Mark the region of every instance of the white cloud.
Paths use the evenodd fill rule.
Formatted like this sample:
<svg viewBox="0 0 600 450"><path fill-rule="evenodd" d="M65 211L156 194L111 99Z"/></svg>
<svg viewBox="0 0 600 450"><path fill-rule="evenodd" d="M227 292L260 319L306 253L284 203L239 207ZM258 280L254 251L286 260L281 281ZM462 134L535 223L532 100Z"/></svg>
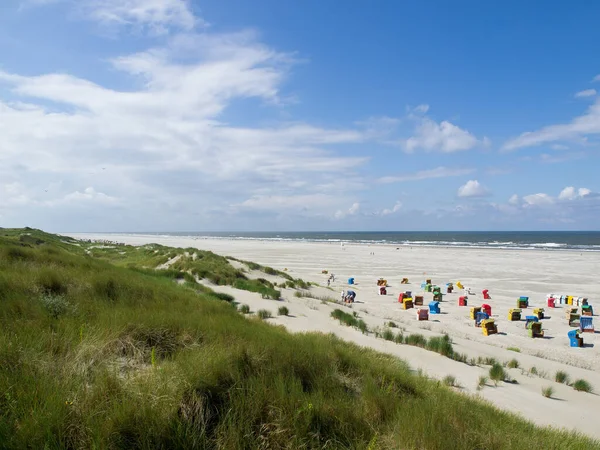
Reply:
<svg viewBox="0 0 600 450"><path fill-rule="evenodd" d="M430 108L428 104L421 104L416 107L412 109L412 112L419 114L425 114L429 111L429 107Z"/></svg>
<svg viewBox="0 0 600 450"><path fill-rule="evenodd" d="M572 185L563 189L560 193L558 197L559 200L572 200L584 197L591 194L591 190L586 188L580 188L576 190Z"/></svg>
<svg viewBox="0 0 600 450"><path fill-rule="evenodd" d="M470 168L449 168L441 166L433 169L429 169L410 174L395 176L388 176L382 177L377 180L380 183L391 183L408 181L412 181L435 178L441 178L457 176L462 176L474 172L474 169Z"/></svg>
<svg viewBox="0 0 600 450"><path fill-rule="evenodd" d="M539 193L535 194L528 195L523 197L523 200L526 205L541 206L553 204L556 200L547 194L543 193Z"/></svg>
<svg viewBox="0 0 600 450"><path fill-rule="evenodd" d="M561 144L554 144L550 146L551 149L556 150L568 150L569 148L568 146Z"/></svg>
<svg viewBox="0 0 600 450"><path fill-rule="evenodd" d="M592 81L596 82L600 81L600 74L598 75L596 75L593 79Z"/></svg>
<svg viewBox="0 0 600 450"><path fill-rule="evenodd" d="M336 219L342 219L348 216L352 216L358 214L360 210L360 203L356 202L351 205L351 206L348 210L344 211L345 210L337 210L334 215L335 220Z"/></svg>
<svg viewBox="0 0 600 450"><path fill-rule="evenodd" d="M486 138L479 140L471 133L447 121L443 121L439 123L425 117L420 119L415 131L415 135L404 141L403 145L407 152L413 152L420 149L427 151L437 151L445 153L449 153L467 150L480 146L488 146L490 141Z"/></svg>
<svg viewBox="0 0 600 450"><path fill-rule="evenodd" d="M382 210L380 214L383 216L385 216L393 214L401 210L402 206L403 206L401 202L400 201L396 201L396 202L392 208L391 209L387 208Z"/></svg>
<svg viewBox="0 0 600 450"><path fill-rule="evenodd" d="M597 93L598 92L594 89L588 89L586 90L580 91L575 94L575 98L583 98L595 96Z"/></svg>
<svg viewBox="0 0 600 450"><path fill-rule="evenodd" d="M509 198L508 203L511 205L518 205L520 202L519 196L516 193Z"/></svg>
<svg viewBox="0 0 600 450"><path fill-rule="evenodd" d="M468 198L471 197L483 197L489 195L489 191L476 180L469 180L468 182L459 188L457 193L458 197Z"/></svg>
<svg viewBox="0 0 600 450"><path fill-rule="evenodd" d="M508 141L504 144L503 149L508 151L528 147L537 146L546 143L569 140L585 139L587 136L600 134L600 99L597 98L584 115L577 117L570 122L565 124L559 124L547 126L539 130L531 132L526 132L515 138Z"/></svg>

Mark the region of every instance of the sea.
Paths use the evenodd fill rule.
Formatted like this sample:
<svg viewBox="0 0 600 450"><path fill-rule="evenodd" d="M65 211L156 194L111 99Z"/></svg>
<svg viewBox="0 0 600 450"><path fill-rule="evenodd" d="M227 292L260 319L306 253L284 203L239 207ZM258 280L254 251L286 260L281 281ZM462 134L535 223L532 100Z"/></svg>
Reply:
<svg viewBox="0 0 600 450"><path fill-rule="evenodd" d="M552 251L584 251L589 252L600 251L600 231L514 231L424 232L415 232L172 232L150 233L134 233L138 234L164 236L185 236L196 238L280 241L299 241L336 243L387 244L399 246L448 247L489 248L526 250L542 249Z"/></svg>

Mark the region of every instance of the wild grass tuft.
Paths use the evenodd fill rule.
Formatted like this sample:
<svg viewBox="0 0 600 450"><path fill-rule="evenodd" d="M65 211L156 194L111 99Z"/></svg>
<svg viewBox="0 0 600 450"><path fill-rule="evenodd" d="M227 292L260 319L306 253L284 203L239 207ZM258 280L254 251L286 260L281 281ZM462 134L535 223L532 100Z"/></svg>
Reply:
<svg viewBox="0 0 600 450"><path fill-rule="evenodd" d="M554 393L554 391L553 387L550 386L542 388L542 395L547 398L551 398Z"/></svg>
<svg viewBox="0 0 600 450"><path fill-rule="evenodd" d="M507 350L519 353L521 352L520 348L514 347L507 347Z"/></svg>
<svg viewBox="0 0 600 450"><path fill-rule="evenodd" d="M278 315L280 315L287 316L289 313L289 309L287 307L283 306L282 306L278 308Z"/></svg>
<svg viewBox="0 0 600 450"><path fill-rule="evenodd" d="M444 377L443 382L446 386L455 387L460 387L460 386L457 382L455 376L450 375L446 375L448 376Z"/></svg>
<svg viewBox="0 0 600 450"><path fill-rule="evenodd" d="M570 378L568 374L566 372L562 371L557 371L555 375L555 381L559 383L568 384L569 384Z"/></svg>
<svg viewBox="0 0 600 450"><path fill-rule="evenodd" d="M249 314L250 312L250 306L246 304L241 304L239 308L239 311L244 314Z"/></svg>
<svg viewBox="0 0 600 450"><path fill-rule="evenodd" d="M479 390L485 387L486 386L488 381L488 377L484 376L480 376L478 380L477 390Z"/></svg>
<svg viewBox="0 0 600 450"><path fill-rule="evenodd" d="M519 364L518 360L514 359L512 359L507 363L507 367L510 368L519 368L520 365Z"/></svg>
<svg viewBox="0 0 600 450"><path fill-rule="evenodd" d="M265 309L259 309L256 314L259 318L263 320L271 318L272 316L271 312Z"/></svg>
<svg viewBox="0 0 600 450"><path fill-rule="evenodd" d="M590 393L593 391L591 384L587 381L583 379L579 379L574 382L573 382L572 386L576 391L580 391Z"/></svg>
<svg viewBox="0 0 600 450"><path fill-rule="evenodd" d="M394 337L394 333L388 328L387 328L383 331L382 336L382 338L385 340L389 341L393 341L395 336Z"/></svg>
<svg viewBox="0 0 600 450"><path fill-rule="evenodd" d="M499 381L504 381L507 377L507 375L502 365L497 362L492 365L492 366L489 370L489 378L496 384L496 386Z"/></svg>

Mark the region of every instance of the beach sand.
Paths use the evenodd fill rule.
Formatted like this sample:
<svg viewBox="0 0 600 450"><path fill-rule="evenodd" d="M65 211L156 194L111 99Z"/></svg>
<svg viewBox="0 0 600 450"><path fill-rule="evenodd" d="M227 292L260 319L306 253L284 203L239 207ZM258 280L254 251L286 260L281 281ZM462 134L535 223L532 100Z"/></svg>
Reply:
<svg viewBox="0 0 600 450"><path fill-rule="evenodd" d="M488 375L489 367L471 366L416 347L395 344L344 326L329 316L334 308L348 308L311 298L296 298L292 289L282 290L282 302L262 299L260 295L223 286L212 286L215 290L231 293L239 303L246 303L255 311L262 308L269 309L275 317L268 322L283 325L292 332L316 331L335 334L348 341L401 357L415 370L421 370L428 376L439 379L452 374L461 387L458 391L477 396L503 409L519 414L537 424L574 429L600 439L600 428L595 423L595 413L600 406L600 357L600 322L596 323L597 333L582 333L586 348L570 348L567 336L569 329L562 304L554 309L546 307L546 296L550 293L587 297L593 307L600 308L600 279L600 253L561 251L414 247L379 245L277 241L210 239L188 237L100 234L67 234L76 238L102 239L136 245L155 243L176 247L192 247L255 262L287 272L294 277L319 283L322 287L311 287L313 296L339 299L341 291L348 289L347 278L354 277L357 284L351 288L357 293L357 302L351 306L371 329L382 328L386 322L393 321L406 333L420 333L427 337L448 333L452 338L455 350L471 358L492 357L503 363L515 358L521 367L507 370L517 384L500 383L496 388L490 381L487 387L477 391L478 377ZM444 297L439 315L431 315L428 322L417 322L415 309L403 310L397 300L399 292L410 291L421 294L420 283L428 278L436 285L460 281L476 294L468 296L468 307L458 307L458 298L464 293L459 288ZM523 322L509 322L507 316L519 296L529 296L530 307L523 310L522 318L533 313L533 307L543 307L548 317L542 320L545 336L542 340L529 338ZM469 308L483 303L490 304L500 334L485 337L469 318ZM572 380L582 378L590 382L595 389L594 393L577 392L572 387L554 382L556 370L566 371ZM388 280L387 296L378 296L376 282L381 277ZM323 269L337 275L329 290L326 286L327 275L320 274ZM550 386L554 389L553 399L542 397L541 389ZM277 308L283 304L290 310L290 316L276 316ZM488 289L492 300L483 300L482 289ZM426 306L432 298L432 293L424 293ZM399 284L403 277L409 278L409 285ZM507 347L517 347L521 352L510 351ZM263 272L251 274L268 278ZM534 366L538 376L529 373Z"/></svg>

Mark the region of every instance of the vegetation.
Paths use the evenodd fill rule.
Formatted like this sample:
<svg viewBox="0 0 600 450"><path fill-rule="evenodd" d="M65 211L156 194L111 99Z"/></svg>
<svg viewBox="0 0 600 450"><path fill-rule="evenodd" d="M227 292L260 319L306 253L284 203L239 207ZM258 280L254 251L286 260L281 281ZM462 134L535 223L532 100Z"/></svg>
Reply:
<svg viewBox="0 0 600 450"><path fill-rule="evenodd" d="M551 398L554 393L554 389L550 386L542 388L542 395L547 398Z"/></svg>
<svg viewBox="0 0 600 450"><path fill-rule="evenodd" d="M272 316L271 312L265 309L259 309L256 314L259 318L264 320L267 319L271 318Z"/></svg>
<svg viewBox="0 0 600 450"><path fill-rule="evenodd" d="M532 368L531 366L530 373L532 375L538 375L538 371L536 367L534 365Z"/></svg>
<svg viewBox="0 0 600 450"><path fill-rule="evenodd" d="M482 376L480 376L478 380L477 390L479 390L486 386L488 381L488 377Z"/></svg>
<svg viewBox="0 0 600 450"><path fill-rule="evenodd" d="M507 367L510 368L519 368L519 364L518 360L514 359L512 359L507 363Z"/></svg>
<svg viewBox="0 0 600 450"><path fill-rule="evenodd" d="M458 449L469 448L519 449L543 448L586 449L600 448L600 444L581 435L545 428L538 428L516 416L450 390L414 373L399 359L343 342L331 335L309 333L293 335L260 320L246 320L229 301L223 301L209 289L190 280L179 286L172 276L153 270L156 262L180 250L146 246L151 252L118 256L109 249L90 248L96 243L82 243L32 230L0 230L0 446L4 449L38 448L43 449L105 448L110 449L174 448L224 449L243 448L317 448L321 449L356 448ZM220 272L199 278L217 279ZM147 270L139 266L140 260L147 261ZM411 417L411 426L404 426L406 417Z"/></svg>
<svg viewBox="0 0 600 450"><path fill-rule="evenodd" d="M248 314L250 313L250 309L249 305L245 304L244 304L239 307L239 311L243 314Z"/></svg>
<svg viewBox="0 0 600 450"><path fill-rule="evenodd" d="M278 308L278 315L282 315L287 316L289 313L289 309L287 307L283 306L282 306Z"/></svg>
<svg viewBox="0 0 600 450"><path fill-rule="evenodd" d="M395 322L391 321L390 321L386 323L387 326L391 328L397 328L397 324Z"/></svg>
<svg viewBox="0 0 600 450"><path fill-rule="evenodd" d="M555 375L555 380L556 382L565 384L569 384L570 377L569 376L566 372L562 371L557 371Z"/></svg>
<svg viewBox="0 0 600 450"><path fill-rule="evenodd" d="M395 337L393 331L388 328L387 328L383 331L382 335L383 339L390 341L393 341Z"/></svg>
<svg viewBox="0 0 600 450"><path fill-rule="evenodd" d="M489 370L489 378L494 381L494 382L497 386L497 382L506 380L507 376L506 372L501 364L496 362L492 366Z"/></svg>
<svg viewBox="0 0 600 450"><path fill-rule="evenodd" d="M460 386L457 382L455 377L451 375L446 375L448 376L444 377L443 382L446 386L455 387L460 387Z"/></svg>
<svg viewBox="0 0 600 450"><path fill-rule="evenodd" d="M519 348L515 347L507 347L507 350L519 353L522 351Z"/></svg>
<svg viewBox="0 0 600 450"><path fill-rule="evenodd" d="M593 389L590 383L587 381L583 379L577 379L572 385L573 388L577 391L579 391L591 393Z"/></svg>

